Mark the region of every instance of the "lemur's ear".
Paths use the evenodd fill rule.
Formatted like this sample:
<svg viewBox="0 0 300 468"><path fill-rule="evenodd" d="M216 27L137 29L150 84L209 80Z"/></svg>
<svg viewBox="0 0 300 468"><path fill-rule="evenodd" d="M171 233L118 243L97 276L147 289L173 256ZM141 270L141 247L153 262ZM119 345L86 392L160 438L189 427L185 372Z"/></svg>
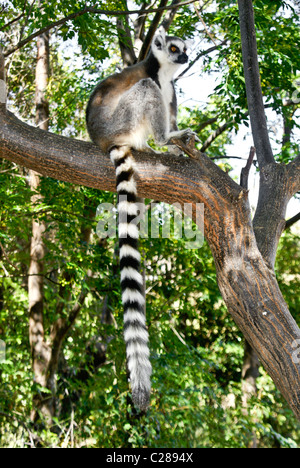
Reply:
<svg viewBox="0 0 300 468"><path fill-rule="evenodd" d="M191 50L193 48L195 41L192 39L185 39L184 41L186 45L187 49Z"/></svg>
<svg viewBox="0 0 300 468"><path fill-rule="evenodd" d="M165 40L166 32L162 25L157 30L154 36L153 42L156 47L158 50L162 50L165 45Z"/></svg>

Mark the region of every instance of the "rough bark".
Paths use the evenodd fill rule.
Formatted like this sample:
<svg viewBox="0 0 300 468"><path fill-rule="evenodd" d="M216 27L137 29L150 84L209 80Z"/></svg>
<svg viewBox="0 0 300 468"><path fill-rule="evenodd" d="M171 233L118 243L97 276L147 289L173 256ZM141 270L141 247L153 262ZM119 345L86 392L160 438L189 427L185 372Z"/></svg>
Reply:
<svg viewBox="0 0 300 468"><path fill-rule="evenodd" d="M257 50L256 36L253 5L252 0L238 0L240 28L246 91L253 138L257 153L257 157L260 170L260 183L259 198L253 224L255 236L258 248L264 260L270 269L274 269L277 248L280 237L286 224L285 217L287 205L293 189L289 184L290 179L287 172L292 169L282 165L277 165L274 158L269 137L261 87L259 65ZM245 402L249 399L252 388L253 395L256 391L255 378L258 374L259 362L254 349L246 342L244 361L244 367L248 368L243 378L243 385Z"/></svg>

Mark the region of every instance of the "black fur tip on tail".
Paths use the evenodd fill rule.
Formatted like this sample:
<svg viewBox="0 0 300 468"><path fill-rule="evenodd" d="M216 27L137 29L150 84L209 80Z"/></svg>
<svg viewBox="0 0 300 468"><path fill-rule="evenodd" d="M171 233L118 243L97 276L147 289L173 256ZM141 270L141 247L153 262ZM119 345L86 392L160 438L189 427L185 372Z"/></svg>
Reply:
<svg viewBox="0 0 300 468"><path fill-rule="evenodd" d="M141 411L141 412L146 413L150 405L150 392L146 390L141 388L142 389L137 389L134 391L132 391L132 400L135 407Z"/></svg>

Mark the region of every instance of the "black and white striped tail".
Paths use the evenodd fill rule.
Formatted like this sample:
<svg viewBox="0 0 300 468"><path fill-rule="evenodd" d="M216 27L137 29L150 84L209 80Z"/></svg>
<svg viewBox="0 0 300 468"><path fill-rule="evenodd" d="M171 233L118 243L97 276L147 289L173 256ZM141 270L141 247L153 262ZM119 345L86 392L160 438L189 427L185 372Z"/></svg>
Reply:
<svg viewBox="0 0 300 468"><path fill-rule="evenodd" d="M138 227L134 221L138 215L137 196L137 189L134 177L134 160L130 148L125 147L114 147L109 153L116 170L116 181L118 196L120 264L122 299L124 310L124 336L126 347L127 363L130 379L133 404L144 412L149 404L151 387L150 378L152 370L149 358L148 333L146 328L145 305L143 278L140 272L141 257L138 248L138 240L139 234Z"/></svg>

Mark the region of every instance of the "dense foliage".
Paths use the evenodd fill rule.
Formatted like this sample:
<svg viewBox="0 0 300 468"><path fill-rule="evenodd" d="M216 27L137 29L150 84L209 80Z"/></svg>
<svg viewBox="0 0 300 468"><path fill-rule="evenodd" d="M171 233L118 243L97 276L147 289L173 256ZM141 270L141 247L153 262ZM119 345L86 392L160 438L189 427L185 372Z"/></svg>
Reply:
<svg viewBox="0 0 300 468"><path fill-rule="evenodd" d="M6 344L6 357L0 363L0 446L5 447L248 447L255 441L262 447L297 447L300 443L299 425L272 382L261 367L256 394L243 406L242 378L244 339L227 312L218 288L213 259L206 243L199 249L186 249L186 239L143 238L147 295L147 309L153 369L153 387L151 408L147 416L137 416L131 406L127 383L117 261L116 238L100 239L97 235L97 207L102 203L115 203L115 195L44 178L38 189L42 196L36 204L32 203L27 170L2 159L0 167L0 339ZM212 41L226 41L211 54L204 55L195 64L201 63L201 74L218 73L218 83L208 103L181 110L181 121L198 131L204 143L215 130L225 127L207 149L209 156L220 158L220 165L227 171L232 170L227 159L221 159L239 126L248 121L240 45L237 6L235 0L207 1L201 15L211 34L207 37L196 10L189 5L182 8L171 25L171 33L195 38L193 58L213 45ZM50 75L47 96L50 106L50 131L76 138L87 139L83 111L90 91L98 79L121 64L115 16L86 13L51 29ZM294 136L286 140L278 152L278 159L289 160L297 153L298 105L287 106L287 98L292 98L299 69L299 19L291 1L257 1L255 2L263 90L267 103L290 128ZM50 427L41 419L33 424L30 417L34 394L51 390L39 388L34 379L28 336L28 292L27 288L32 218L45 223L44 296L44 327L49 337L54 323L61 317L66 319L83 291L86 295L79 315L63 343L56 378L56 414ZM36 59L35 37L10 54L17 44L45 26L89 6L91 2L30 2L15 0L1 2L0 43L7 53L8 108L31 124L35 116L34 96L35 92L34 71ZM296 321L300 323L299 232L294 229L285 232L280 242L276 270L282 292ZM104 10L127 10L125 1L103 1L96 4ZM168 209L160 204L149 216L158 216L161 224L167 223ZM147 17L146 29L151 23L154 14ZM135 7L140 8L142 2L136 0Z"/></svg>

